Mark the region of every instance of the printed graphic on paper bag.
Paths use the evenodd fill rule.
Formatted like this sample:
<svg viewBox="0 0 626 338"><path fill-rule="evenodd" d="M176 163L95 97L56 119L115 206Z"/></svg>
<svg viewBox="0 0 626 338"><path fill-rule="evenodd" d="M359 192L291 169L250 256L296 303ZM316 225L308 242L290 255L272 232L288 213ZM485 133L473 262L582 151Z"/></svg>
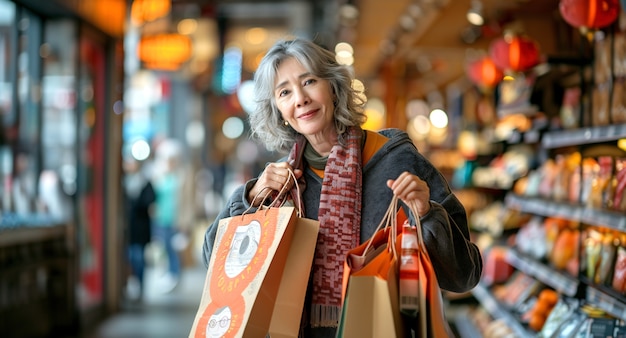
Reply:
<svg viewBox="0 0 626 338"><path fill-rule="evenodd" d="M230 223L219 245L213 272L210 278L210 290L212 298L227 296L228 293L241 293L259 273L268 254L268 250L274 241L275 237L277 220L277 212L269 210L261 225L258 219L238 218Z"/></svg>
<svg viewBox="0 0 626 338"><path fill-rule="evenodd" d="M240 274L250 263L257 251L261 235L261 227L258 221L254 220L250 224L243 226L238 226L233 237L228 255L225 262L225 272L228 277L233 278Z"/></svg>
<svg viewBox="0 0 626 338"><path fill-rule="evenodd" d="M208 305L199 322L199 328L196 332L195 338L206 338L235 337L238 333L243 319L245 308L243 298L240 296L231 298L228 305L223 305L213 302Z"/></svg>

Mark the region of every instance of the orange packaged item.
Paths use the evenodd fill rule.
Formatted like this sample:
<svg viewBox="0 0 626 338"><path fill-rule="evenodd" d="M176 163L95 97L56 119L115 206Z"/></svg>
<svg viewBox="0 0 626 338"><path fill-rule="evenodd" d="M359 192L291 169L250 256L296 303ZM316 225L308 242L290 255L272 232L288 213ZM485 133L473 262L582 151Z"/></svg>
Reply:
<svg viewBox="0 0 626 338"><path fill-rule="evenodd" d="M590 192L587 205L594 208L605 208L612 199L610 185L613 168L613 159L609 156L602 156L598 158L598 165L595 169L592 180Z"/></svg>
<svg viewBox="0 0 626 338"><path fill-rule="evenodd" d="M613 203L612 205L613 209L621 211L626 211L626 189L626 159L622 158L616 160L616 170L614 179L615 183L614 184L615 188L613 196Z"/></svg>
<svg viewBox="0 0 626 338"><path fill-rule="evenodd" d="M617 255L614 269L614 273L612 283L612 287L617 291L623 294L626 293L626 248L620 246L617 250ZM624 245L624 243L621 244Z"/></svg>

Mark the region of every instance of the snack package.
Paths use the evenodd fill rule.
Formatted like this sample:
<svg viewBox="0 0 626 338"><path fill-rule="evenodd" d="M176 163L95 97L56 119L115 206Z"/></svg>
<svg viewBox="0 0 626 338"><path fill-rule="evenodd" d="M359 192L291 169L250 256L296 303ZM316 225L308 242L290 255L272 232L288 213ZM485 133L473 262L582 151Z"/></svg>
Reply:
<svg viewBox="0 0 626 338"><path fill-rule="evenodd" d="M589 199L592 192L592 187L594 175L599 170L599 166L597 162L594 158L587 157L583 159L582 166L582 172L583 172L580 184L582 185L580 197L580 202L586 205Z"/></svg>
<svg viewBox="0 0 626 338"><path fill-rule="evenodd" d="M609 201L613 200L610 182L611 180L613 169L613 159L609 156L600 156L597 161L598 165L595 169L592 176L591 189L587 202L587 205L593 208L604 208L608 207Z"/></svg>
<svg viewBox="0 0 626 338"><path fill-rule="evenodd" d="M611 122L617 124L622 123L626 123L626 84L625 86L626 79L622 77L616 79L614 83L613 95L613 99L611 113Z"/></svg>
<svg viewBox="0 0 626 338"><path fill-rule="evenodd" d="M587 262L586 263L586 275L589 280L593 280L595 276L598 269L601 257L602 239L602 235L599 231L595 230L590 230L587 237L584 242L585 249Z"/></svg>
<svg viewBox="0 0 626 338"><path fill-rule="evenodd" d="M617 248L616 258L613 276L612 285L613 289L614 289L623 295L626 291L626 249L623 245L625 244L623 242L621 246Z"/></svg>
<svg viewBox="0 0 626 338"><path fill-rule="evenodd" d="M619 158L621 159L616 159L614 181L614 188L612 208L619 211L626 211L626 162L626 158Z"/></svg>
<svg viewBox="0 0 626 338"><path fill-rule="evenodd" d="M595 88L593 89L592 98L593 105L592 110L592 126L603 126L609 124L609 114L610 98L609 94L610 90L610 82L605 83L597 84Z"/></svg>
<svg viewBox="0 0 626 338"><path fill-rule="evenodd" d="M608 233L604 235L602 240L601 249L600 256L601 254L600 262L598 268L596 272L594 281L596 284L603 285L611 282L612 274L615 262L615 256L617 248L619 241L616 236L612 233Z"/></svg>
<svg viewBox="0 0 626 338"><path fill-rule="evenodd" d="M571 129L579 127L580 107L580 102L581 90L579 86L578 86L565 89L563 100L560 110L560 116L561 124L564 129Z"/></svg>

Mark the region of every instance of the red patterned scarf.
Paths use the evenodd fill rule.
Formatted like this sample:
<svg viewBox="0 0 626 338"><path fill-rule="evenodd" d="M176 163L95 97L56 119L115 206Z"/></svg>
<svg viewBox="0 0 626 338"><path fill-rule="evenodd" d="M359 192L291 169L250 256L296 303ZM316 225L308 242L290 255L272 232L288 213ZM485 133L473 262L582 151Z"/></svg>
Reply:
<svg viewBox="0 0 626 338"><path fill-rule="evenodd" d="M313 277L312 304L310 318L312 327L336 327L340 318L343 269L346 252L358 245L360 238L362 179L361 160L361 146L362 130L358 128L349 128L345 146L337 144L331 150L326 165L322 184L318 217L320 224L320 229L313 266ZM290 158L297 158L303 150L303 143L298 141L290 153Z"/></svg>

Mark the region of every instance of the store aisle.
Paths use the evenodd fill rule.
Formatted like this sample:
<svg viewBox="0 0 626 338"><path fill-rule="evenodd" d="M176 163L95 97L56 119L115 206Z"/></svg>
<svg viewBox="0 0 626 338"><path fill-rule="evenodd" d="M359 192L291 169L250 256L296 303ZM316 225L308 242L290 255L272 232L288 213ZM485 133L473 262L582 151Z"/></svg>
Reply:
<svg viewBox="0 0 626 338"><path fill-rule="evenodd" d="M151 268L146 271L146 288L143 302L134 303L130 301L125 301L122 311L104 321L94 332L84 338L165 338L188 337L200 301L206 270L202 265L184 268L180 281L172 291L165 292L161 269Z"/></svg>

